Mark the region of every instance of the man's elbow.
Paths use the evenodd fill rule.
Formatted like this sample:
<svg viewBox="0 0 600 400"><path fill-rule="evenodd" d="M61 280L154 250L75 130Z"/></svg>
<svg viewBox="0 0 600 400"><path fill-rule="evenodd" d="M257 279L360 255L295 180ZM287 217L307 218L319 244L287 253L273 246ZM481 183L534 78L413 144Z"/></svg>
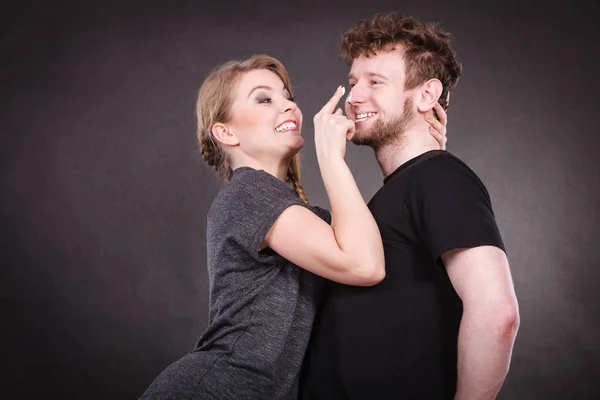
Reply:
<svg viewBox="0 0 600 400"><path fill-rule="evenodd" d="M520 318L518 306L516 300L513 302L509 302L502 305L496 312L495 322L496 328L496 332L500 341L504 341L507 340L512 342L516 336L520 323Z"/></svg>

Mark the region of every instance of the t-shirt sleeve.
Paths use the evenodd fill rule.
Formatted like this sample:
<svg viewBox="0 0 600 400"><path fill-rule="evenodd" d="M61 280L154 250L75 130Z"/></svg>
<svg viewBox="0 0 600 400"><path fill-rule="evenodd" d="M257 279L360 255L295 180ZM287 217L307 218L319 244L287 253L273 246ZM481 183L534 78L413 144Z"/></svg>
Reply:
<svg viewBox="0 0 600 400"><path fill-rule="evenodd" d="M331 215L330 211L327 210L317 206L312 206L312 211L318 216L322 219L328 224L331 225Z"/></svg>
<svg viewBox="0 0 600 400"><path fill-rule="evenodd" d="M469 248L487 245L495 246L505 251L505 248L493 212L490 197L484 185L474 172L460 161L448 156L429 159L415 179L410 183L413 185L412 196L409 200L413 210L412 214L416 220L416 227L436 261L444 252L459 248Z"/></svg>
<svg viewBox="0 0 600 400"><path fill-rule="evenodd" d="M285 209L294 205L307 206L299 197L295 191L277 178L262 170L247 170L241 172L230 181L226 196L224 197L221 209L224 215L220 218L216 216L218 223L227 224L225 227L221 226L222 231L229 232L230 238L234 240L253 257L259 260L263 258L259 252L259 247L273 224Z"/></svg>

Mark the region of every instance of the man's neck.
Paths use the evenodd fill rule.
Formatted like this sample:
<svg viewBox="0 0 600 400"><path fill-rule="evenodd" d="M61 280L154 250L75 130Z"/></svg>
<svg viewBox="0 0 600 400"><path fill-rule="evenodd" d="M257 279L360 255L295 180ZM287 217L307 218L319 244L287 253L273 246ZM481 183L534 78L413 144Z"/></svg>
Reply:
<svg viewBox="0 0 600 400"><path fill-rule="evenodd" d="M399 167L408 161L431 150L440 150L439 143L430 135L415 135L407 131L404 135L403 139L399 144L398 142L387 144L376 150L376 159L385 178L395 171Z"/></svg>

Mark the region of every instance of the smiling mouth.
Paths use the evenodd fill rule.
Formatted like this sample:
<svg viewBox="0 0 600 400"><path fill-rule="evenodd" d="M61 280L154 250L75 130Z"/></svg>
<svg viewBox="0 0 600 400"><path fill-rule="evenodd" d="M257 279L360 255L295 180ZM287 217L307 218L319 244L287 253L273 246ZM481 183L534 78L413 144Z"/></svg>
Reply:
<svg viewBox="0 0 600 400"><path fill-rule="evenodd" d="M357 123L366 121L368 119L378 114L375 112L360 112L356 114L356 117L355 122Z"/></svg>
<svg viewBox="0 0 600 400"><path fill-rule="evenodd" d="M296 122L292 121L287 121L283 123L275 128L275 132L279 132L278 133L287 131L296 130L297 129L297 125Z"/></svg>

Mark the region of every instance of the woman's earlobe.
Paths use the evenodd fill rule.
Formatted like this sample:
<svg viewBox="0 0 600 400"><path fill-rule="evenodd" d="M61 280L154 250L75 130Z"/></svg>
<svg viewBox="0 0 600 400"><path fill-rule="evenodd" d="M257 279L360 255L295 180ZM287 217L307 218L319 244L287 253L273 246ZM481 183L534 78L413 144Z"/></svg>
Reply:
<svg viewBox="0 0 600 400"><path fill-rule="evenodd" d="M239 143L237 138L224 123L215 123L212 127L211 131L214 138L221 143L227 145L235 145Z"/></svg>

